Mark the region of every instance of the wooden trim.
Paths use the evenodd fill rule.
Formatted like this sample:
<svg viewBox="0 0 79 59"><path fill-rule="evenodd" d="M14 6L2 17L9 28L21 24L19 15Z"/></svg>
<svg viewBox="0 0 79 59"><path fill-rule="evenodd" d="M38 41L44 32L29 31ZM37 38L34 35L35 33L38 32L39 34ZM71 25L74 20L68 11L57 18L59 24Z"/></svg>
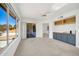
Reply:
<svg viewBox="0 0 79 59"><path fill-rule="evenodd" d="M0 7L1 7L6 11L7 11L7 7L4 3L0 3Z"/></svg>

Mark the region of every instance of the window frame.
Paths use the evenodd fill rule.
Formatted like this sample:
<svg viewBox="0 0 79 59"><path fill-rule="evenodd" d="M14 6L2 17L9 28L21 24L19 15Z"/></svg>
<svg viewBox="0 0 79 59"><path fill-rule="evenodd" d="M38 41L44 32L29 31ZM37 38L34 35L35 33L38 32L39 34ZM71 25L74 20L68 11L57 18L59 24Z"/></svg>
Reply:
<svg viewBox="0 0 79 59"><path fill-rule="evenodd" d="M9 44L9 19L10 21L9 17L13 17L14 18L16 22L15 21L16 26L15 33L16 36L14 40L17 38L17 24L18 18L17 20L16 16L5 3L0 3L0 7L4 9L6 11L7 15L6 24L7 28L6 33L6 42L7 42L5 47L4 48L10 44L11 42ZM7 4L8 4L8 3L7 2Z"/></svg>

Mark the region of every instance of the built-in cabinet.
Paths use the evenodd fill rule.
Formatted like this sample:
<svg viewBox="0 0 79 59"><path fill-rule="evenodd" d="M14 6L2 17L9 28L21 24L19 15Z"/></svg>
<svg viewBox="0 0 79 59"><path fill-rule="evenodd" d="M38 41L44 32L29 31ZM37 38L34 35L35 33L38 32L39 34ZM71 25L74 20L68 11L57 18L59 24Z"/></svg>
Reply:
<svg viewBox="0 0 79 59"><path fill-rule="evenodd" d="M76 21L76 17L74 16L60 20L54 22L55 25L59 25L70 24L74 24Z"/></svg>
<svg viewBox="0 0 79 59"><path fill-rule="evenodd" d="M70 33L65 33L63 29L63 33L55 32L53 33L53 37L54 39L62 41L70 44L75 46L76 42L76 34L72 34L72 30L69 29ZM55 26L69 24L67 25L72 24L76 24L76 16L73 16L63 19L58 20L54 22L54 24ZM65 31L67 32L66 29ZM67 27L66 26L66 28L67 28Z"/></svg>
<svg viewBox="0 0 79 59"><path fill-rule="evenodd" d="M60 33L54 32L53 34L53 38L57 40L62 41L66 43L68 43L75 46L76 42L76 35L74 34L64 33Z"/></svg>
<svg viewBox="0 0 79 59"><path fill-rule="evenodd" d="M76 43L76 35L72 34L68 34L68 43L69 43L73 45L77 44Z"/></svg>

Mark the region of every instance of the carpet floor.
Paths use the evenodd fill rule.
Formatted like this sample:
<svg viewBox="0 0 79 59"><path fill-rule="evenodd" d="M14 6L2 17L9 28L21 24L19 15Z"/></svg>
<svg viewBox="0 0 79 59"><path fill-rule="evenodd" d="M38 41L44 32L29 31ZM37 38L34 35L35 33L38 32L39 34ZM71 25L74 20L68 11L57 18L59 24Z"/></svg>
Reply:
<svg viewBox="0 0 79 59"><path fill-rule="evenodd" d="M79 48L77 48L69 44L53 39L43 38L30 38L28 39L23 39L20 43L14 55L17 56L79 56Z"/></svg>

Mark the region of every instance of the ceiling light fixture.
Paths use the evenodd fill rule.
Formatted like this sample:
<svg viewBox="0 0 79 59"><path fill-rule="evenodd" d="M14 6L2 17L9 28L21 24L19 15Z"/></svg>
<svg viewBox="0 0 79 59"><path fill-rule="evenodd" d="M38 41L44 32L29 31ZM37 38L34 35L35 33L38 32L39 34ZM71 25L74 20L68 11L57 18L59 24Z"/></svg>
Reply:
<svg viewBox="0 0 79 59"><path fill-rule="evenodd" d="M52 9L56 11L60 9L64 6L68 4L66 3L55 3L52 7Z"/></svg>

